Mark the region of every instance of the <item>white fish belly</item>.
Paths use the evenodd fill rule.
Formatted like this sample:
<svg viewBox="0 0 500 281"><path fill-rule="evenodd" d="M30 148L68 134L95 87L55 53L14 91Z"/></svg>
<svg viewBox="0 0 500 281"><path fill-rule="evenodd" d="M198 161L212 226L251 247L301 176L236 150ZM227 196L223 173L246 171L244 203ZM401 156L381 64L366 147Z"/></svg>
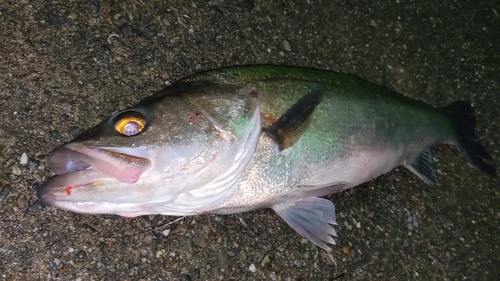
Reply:
<svg viewBox="0 0 500 281"><path fill-rule="evenodd" d="M348 183L345 185L339 185L337 190L332 190L332 193L336 193L363 183L368 181L380 175L388 172L405 163L404 151L400 149L393 150L387 149L373 149L371 150L354 150L349 155L333 161L329 164L319 165L316 164L308 167L310 173L301 185L322 187L342 183Z"/></svg>

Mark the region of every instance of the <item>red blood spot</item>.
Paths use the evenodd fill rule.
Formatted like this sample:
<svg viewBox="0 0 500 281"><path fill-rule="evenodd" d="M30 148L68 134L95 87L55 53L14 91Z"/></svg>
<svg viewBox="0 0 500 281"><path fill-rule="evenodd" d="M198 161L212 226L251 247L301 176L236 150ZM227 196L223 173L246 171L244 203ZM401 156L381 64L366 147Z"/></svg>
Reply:
<svg viewBox="0 0 500 281"><path fill-rule="evenodd" d="M189 117L189 121L191 122L197 120L199 118L200 114L201 113L196 113L194 114Z"/></svg>
<svg viewBox="0 0 500 281"><path fill-rule="evenodd" d="M72 189L75 187L73 186L67 186L65 189L67 195L71 195Z"/></svg>
<svg viewBox="0 0 500 281"><path fill-rule="evenodd" d="M135 174L130 177L130 183L134 184L135 183L139 180L140 176L142 173L142 171L138 172L140 173Z"/></svg>

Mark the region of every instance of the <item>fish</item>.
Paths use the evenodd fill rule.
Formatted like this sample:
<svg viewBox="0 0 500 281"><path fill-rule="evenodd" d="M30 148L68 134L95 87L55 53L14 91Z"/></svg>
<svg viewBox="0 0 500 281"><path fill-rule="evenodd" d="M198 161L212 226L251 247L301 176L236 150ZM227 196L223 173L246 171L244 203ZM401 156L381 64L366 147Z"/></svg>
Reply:
<svg viewBox="0 0 500 281"><path fill-rule="evenodd" d="M475 135L476 117L470 102L458 101L444 107L435 107L352 75L323 70L289 66L251 65L214 69L182 78L131 107L118 112L48 154L47 161L55 175L38 187L37 196L44 205L79 213L112 214L129 217L156 214L180 217L207 214L233 214L264 208L271 208L296 232L329 252L337 237L335 205L327 196L359 185L403 165L430 186L439 183L432 165L431 145L448 144L458 149L469 163L491 177L498 176L491 157Z"/></svg>

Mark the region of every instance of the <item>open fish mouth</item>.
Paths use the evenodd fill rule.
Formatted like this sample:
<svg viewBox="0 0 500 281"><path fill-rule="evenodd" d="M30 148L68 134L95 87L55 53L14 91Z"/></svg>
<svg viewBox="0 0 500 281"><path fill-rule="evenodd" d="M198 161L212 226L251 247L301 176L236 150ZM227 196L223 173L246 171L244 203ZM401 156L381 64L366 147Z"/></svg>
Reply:
<svg viewBox="0 0 500 281"><path fill-rule="evenodd" d="M79 198L71 198L73 189L77 188L80 189L85 187L98 185L101 181L113 180L128 184L133 184L137 182L142 174L151 166L151 161L145 157L145 153L140 149L126 149L100 148L88 146L77 143L68 143L52 151L48 156L48 163L56 175L45 182L37 191L37 195L40 201L45 205L60 205L56 202L65 201L75 201Z"/></svg>

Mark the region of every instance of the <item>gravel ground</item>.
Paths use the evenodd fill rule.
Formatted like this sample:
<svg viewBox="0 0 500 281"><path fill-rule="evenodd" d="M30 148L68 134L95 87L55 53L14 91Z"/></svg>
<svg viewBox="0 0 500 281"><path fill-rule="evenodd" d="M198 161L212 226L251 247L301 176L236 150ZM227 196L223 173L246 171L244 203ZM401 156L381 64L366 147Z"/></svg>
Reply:
<svg viewBox="0 0 500 281"><path fill-rule="evenodd" d="M500 211L499 180L493 180L469 166L454 150L442 145L433 150L441 185L428 187L408 171L401 169L331 198L337 206L339 240L330 255L297 235L273 211L263 210L235 216L204 216L190 217L165 227L158 228L174 218L161 216L148 216L131 219L115 216L75 214L52 208L42 208L36 201L35 188L52 175L44 157L52 149L116 111L131 105L178 78L202 70L223 66L247 64L283 64L313 67L351 73L437 106L442 106L459 99L472 100L479 117L478 134L500 168L499 86L500 82L500 4L495 1L425 1L351 0L265 1L261 0L211 1L82 1L0 0L0 9L0 188L0 280L494 280L500 276Z"/></svg>

